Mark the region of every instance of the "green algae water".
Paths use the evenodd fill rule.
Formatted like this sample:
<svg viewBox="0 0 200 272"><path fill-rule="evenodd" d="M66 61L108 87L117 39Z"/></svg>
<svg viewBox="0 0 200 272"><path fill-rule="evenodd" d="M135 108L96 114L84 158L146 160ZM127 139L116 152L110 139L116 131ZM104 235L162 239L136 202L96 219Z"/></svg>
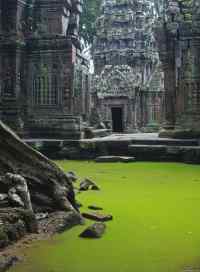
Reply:
<svg viewBox="0 0 200 272"><path fill-rule="evenodd" d="M166 272L189 271L200 271L200 166L168 163L139 163L123 164L119 163L97 164L93 162L71 162L63 161L57 163L66 171L73 170L81 177L88 177L92 179L101 187L101 191L94 191L84 192L78 195L78 199L83 205L82 210L87 210L88 205L97 205L103 208L105 213L112 213L114 220L107 223L106 233L103 238L96 240L84 239L77 237L86 226L78 226L67 232L55 236L48 241L35 242L31 248L22 251L26 256L25 260L9 271L16 272L135 272ZM92 223L87 220L87 224Z"/></svg>

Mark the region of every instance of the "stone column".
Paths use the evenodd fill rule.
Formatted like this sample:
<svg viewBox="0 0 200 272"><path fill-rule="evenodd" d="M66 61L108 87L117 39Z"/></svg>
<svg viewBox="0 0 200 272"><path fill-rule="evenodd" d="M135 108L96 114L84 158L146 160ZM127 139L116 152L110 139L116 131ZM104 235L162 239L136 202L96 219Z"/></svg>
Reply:
<svg viewBox="0 0 200 272"><path fill-rule="evenodd" d="M164 80L165 96L164 105L165 111L164 116L164 120L160 134L160 137L165 137L170 136L174 128L175 124L175 106L176 102L175 98L176 92L176 77L175 79L176 74L175 57L175 43L174 39L170 37L166 38L166 47L165 51L164 56L161 61L162 61L164 73ZM168 36L167 32L166 35Z"/></svg>
<svg viewBox="0 0 200 272"><path fill-rule="evenodd" d="M200 40L193 39L188 45L188 49L184 53L182 68L181 79L180 77L179 95L177 98L177 104L180 106L177 108L176 127L175 125L174 137L181 138L194 138L200 136L200 60L199 62L200 56Z"/></svg>

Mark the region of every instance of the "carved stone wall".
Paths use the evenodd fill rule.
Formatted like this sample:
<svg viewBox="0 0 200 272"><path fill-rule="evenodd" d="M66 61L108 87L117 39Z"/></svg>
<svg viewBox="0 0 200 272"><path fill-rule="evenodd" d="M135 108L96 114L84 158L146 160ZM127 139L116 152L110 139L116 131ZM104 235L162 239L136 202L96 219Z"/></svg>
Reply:
<svg viewBox="0 0 200 272"><path fill-rule="evenodd" d="M166 1L162 16L157 28L157 39L160 46L159 50L165 74L165 87L166 91L165 104L165 122L163 125L163 130L160 136L168 136L184 138L199 137L200 133L200 83L200 35L199 27L200 25L200 5L199 1L182 1Z"/></svg>
<svg viewBox="0 0 200 272"><path fill-rule="evenodd" d="M79 20L82 8L82 1L59 0L57 1L49 0L37 0L25 1L1 0L0 49L0 70L2 69L1 83L2 119L14 129L28 137L80 138L80 116L83 112L75 112L74 107L75 70L79 66L89 76L89 70L85 59L85 65L80 65L82 59L78 34ZM86 92L82 88L79 93Z"/></svg>
<svg viewBox="0 0 200 272"><path fill-rule="evenodd" d="M1 110L2 112L2 67L1 62L2 64L2 57L0 53L0 118L2 113ZM2 24L3 20L2 13L2 3L0 3L0 42L2 38Z"/></svg>
<svg viewBox="0 0 200 272"><path fill-rule="evenodd" d="M94 44L94 54L95 76L93 86L93 107L98 108L100 115L104 121L112 123L112 108L120 107L123 114L123 131L131 131L144 130L142 131L158 130L161 120L162 103L164 90L163 81L163 73L161 68L153 30L157 16L156 8L153 1L146 0L142 1L140 0L124 1L106 0L102 2L101 12L101 16L97 19L96 24L97 35Z"/></svg>
<svg viewBox="0 0 200 272"><path fill-rule="evenodd" d="M23 63L22 63L24 52L24 37L22 33L21 24L21 20L24 15L24 10L26 5L26 1L15 1L7 0L9 1L1 0L1 24L0 53L1 86L1 101L2 105L1 110L2 120L6 122L20 133L22 128L22 122L20 116L20 91L22 83L23 67Z"/></svg>
<svg viewBox="0 0 200 272"><path fill-rule="evenodd" d="M74 73L74 79L73 102L74 100L73 107L73 112L77 115L81 115L83 121L88 121L90 116L91 98L91 93L90 95L91 87L91 77L88 72L89 66L88 68L88 64L86 60L80 56L77 58Z"/></svg>

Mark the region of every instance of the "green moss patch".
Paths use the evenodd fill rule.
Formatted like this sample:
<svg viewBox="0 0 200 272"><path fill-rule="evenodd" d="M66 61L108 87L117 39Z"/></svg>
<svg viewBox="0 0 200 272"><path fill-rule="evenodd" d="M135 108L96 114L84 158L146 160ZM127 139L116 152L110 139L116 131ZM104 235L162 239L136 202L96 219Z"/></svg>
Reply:
<svg viewBox="0 0 200 272"><path fill-rule="evenodd" d="M94 272L134 272L168 272L187 271L186 268L191 267L195 269L200 269L200 221L199 217L200 197L200 167L191 165L164 163L143 163L123 164L119 163L99 164L92 162L60 162L59 165L66 170L73 170L81 177L88 177L94 180L100 187L102 191L95 191L83 192L78 195L78 200L83 204L82 211L86 211L89 205L96 205L103 208L105 213L113 214L113 221L107 223L106 234L99 240L82 239L77 236L84 230L85 226L78 226L67 232L56 236L49 241L37 243L30 249L26 250L27 260L11 270L13 272Z"/></svg>

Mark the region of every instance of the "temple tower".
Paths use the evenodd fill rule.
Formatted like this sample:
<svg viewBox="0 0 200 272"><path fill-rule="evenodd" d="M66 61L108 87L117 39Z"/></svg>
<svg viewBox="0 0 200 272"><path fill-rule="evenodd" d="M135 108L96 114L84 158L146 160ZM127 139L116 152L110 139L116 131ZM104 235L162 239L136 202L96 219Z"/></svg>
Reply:
<svg viewBox="0 0 200 272"><path fill-rule="evenodd" d="M75 139L80 138L81 134L80 120L82 115L85 115L86 107L81 111L77 111L78 106L75 104L78 99L75 95L75 91L77 83L76 74L76 70L84 71L84 79L89 77L89 70L87 62L81 54L81 47L79 39L79 22L82 9L82 4L81 0L27 0L25 1L1 0L0 27L0 60L1 80L0 84L1 96L1 118L9 125L25 137L54 138L71 138ZM88 84L80 85L79 92L80 96L87 91L84 90Z"/></svg>
<svg viewBox="0 0 200 272"><path fill-rule="evenodd" d="M94 57L95 75L93 92L94 102L94 107L98 109L99 113L104 121L112 123L113 131L120 132L133 132L138 130L148 131L158 129L161 119L161 107L163 94L164 90L163 85L162 71L160 67L159 59L154 37L153 33L153 29L156 18L156 10L153 1L145 0L120 1L110 0L104 0L101 9L101 14L97 20L96 25L97 32L96 39L94 43Z"/></svg>

